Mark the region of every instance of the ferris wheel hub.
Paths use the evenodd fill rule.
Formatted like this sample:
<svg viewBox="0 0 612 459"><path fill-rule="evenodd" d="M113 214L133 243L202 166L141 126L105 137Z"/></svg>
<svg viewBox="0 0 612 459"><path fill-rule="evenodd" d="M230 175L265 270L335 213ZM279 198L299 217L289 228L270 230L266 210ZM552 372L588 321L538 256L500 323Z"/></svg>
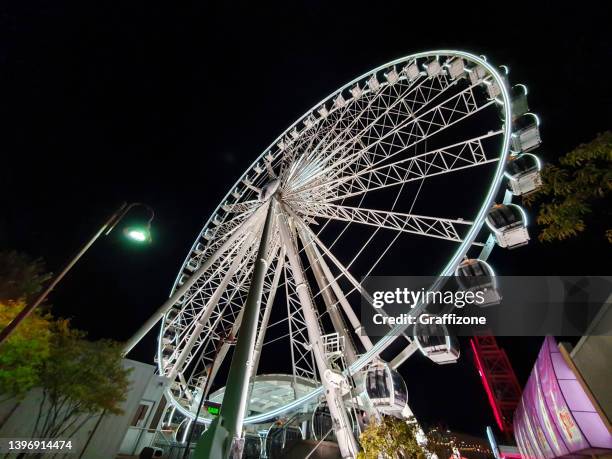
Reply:
<svg viewBox="0 0 612 459"><path fill-rule="evenodd" d="M280 185L280 179L274 179L265 184L261 189L259 196L259 201L264 202L268 200L277 192Z"/></svg>

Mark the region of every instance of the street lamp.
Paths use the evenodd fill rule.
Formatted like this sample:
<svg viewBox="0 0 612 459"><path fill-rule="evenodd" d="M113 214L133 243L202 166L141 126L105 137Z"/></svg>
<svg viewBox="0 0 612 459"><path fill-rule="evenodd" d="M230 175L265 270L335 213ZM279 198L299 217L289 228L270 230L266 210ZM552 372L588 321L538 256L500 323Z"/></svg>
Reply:
<svg viewBox="0 0 612 459"><path fill-rule="evenodd" d="M145 227L129 227L125 229L124 234L131 240L142 243L147 242L151 242L151 223L154 217L154 212L152 208L146 204L138 202L128 204L124 202L105 222L95 234L68 263L60 273L56 275L46 289L39 295L35 301L30 304L25 306L9 324L5 328L0 331L0 345L7 339L21 322L37 307L46 299L48 295L99 237L102 235L108 236L110 233L130 210L135 207L140 206L145 207L151 213Z"/></svg>

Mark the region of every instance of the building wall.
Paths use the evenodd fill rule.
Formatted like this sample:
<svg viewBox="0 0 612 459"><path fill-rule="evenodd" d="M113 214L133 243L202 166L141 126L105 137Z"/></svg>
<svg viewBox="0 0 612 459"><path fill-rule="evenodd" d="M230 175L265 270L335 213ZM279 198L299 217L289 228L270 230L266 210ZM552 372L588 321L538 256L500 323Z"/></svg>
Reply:
<svg viewBox="0 0 612 459"><path fill-rule="evenodd" d="M555 339L549 336L545 338L544 342L522 395L521 400L514 414L514 433L517 444L523 457L553 458L574 455L587 455L598 456L612 452L612 435L600 411L598 411L588 388L581 380L581 377L565 347L557 344Z"/></svg>
<svg viewBox="0 0 612 459"><path fill-rule="evenodd" d="M612 307L610 307L611 300L608 300L607 305L596 319L587 336L582 337L570 354L573 362L602 410L606 416L609 425L612 419L612 390L610 390L610 381L612 381L612 336L603 336L612 330Z"/></svg>
<svg viewBox="0 0 612 459"><path fill-rule="evenodd" d="M155 412L165 386L166 380L154 374L155 367L150 365L124 358L124 367L133 369L129 375L130 387L127 396L121 407L124 413L120 415L106 415L101 418L97 416L88 421L75 436L73 453L72 458L95 459L113 459L119 451L129 426L142 400L150 400L154 403L147 414L146 422L150 422ZM0 436L5 438L30 437L35 424L38 411L42 398L42 393L38 388L31 391L12 413L10 413L16 402L10 400L0 404L0 419L7 419L0 429Z"/></svg>

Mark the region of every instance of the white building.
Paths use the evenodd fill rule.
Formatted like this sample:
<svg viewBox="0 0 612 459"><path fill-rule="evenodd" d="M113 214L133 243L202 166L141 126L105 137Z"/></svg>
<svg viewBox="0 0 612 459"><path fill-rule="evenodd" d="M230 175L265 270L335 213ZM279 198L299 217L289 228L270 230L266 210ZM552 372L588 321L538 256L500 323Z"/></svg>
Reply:
<svg viewBox="0 0 612 459"><path fill-rule="evenodd" d="M114 415L95 416L84 425L74 437L72 454L65 457L84 459L111 459L120 454L128 456L137 456L144 447L149 445L161 419L164 408L163 392L166 386L166 378L155 375L155 366L127 359L124 359L124 367L133 369L129 375L130 388L121 407L124 413L118 416ZM34 389L15 408L16 400L9 400L0 404L0 438L22 438L31 436L43 394L39 389Z"/></svg>

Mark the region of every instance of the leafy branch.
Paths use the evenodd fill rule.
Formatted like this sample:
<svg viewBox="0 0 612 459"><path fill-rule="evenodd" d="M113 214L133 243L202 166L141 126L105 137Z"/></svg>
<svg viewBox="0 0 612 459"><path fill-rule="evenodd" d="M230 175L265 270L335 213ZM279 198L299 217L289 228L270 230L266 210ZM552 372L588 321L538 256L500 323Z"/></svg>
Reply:
<svg viewBox="0 0 612 459"><path fill-rule="evenodd" d="M524 197L524 204L531 206L540 203L537 219L537 223L543 227L539 235L539 240L548 242L564 240L575 237L587 229L586 219L590 217L596 204L608 197L612 189L612 132L606 131L590 142L579 146L559 159L559 165L548 164L541 170L542 186L533 193ZM612 227L605 231L606 239L612 244Z"/></svg>

